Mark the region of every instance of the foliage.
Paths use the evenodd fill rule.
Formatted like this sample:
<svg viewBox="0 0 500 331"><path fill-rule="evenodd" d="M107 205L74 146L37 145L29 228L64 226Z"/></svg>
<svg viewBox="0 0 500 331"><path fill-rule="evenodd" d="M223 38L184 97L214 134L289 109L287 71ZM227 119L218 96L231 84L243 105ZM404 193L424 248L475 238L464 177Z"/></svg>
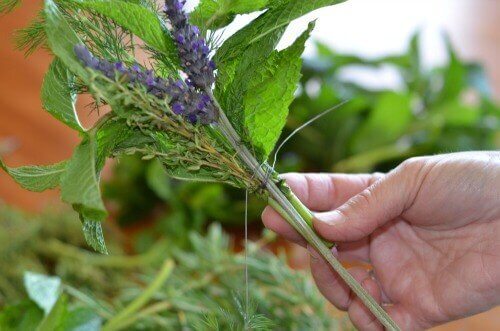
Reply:
<svg viewBox="0 0 500 331"><path fill-rule="evenodd" d="M155 330L159 328L209 330L215 324L221 329L244 330L244 294L242 290L244 282L244 267L248 262L250 305L247 321L249 328L261 330L267 328L287 330L327 330L348 325L342 319L333 317L324 300L315 288L309 275L302 271L293 271L287 265L285 259L263 250L269 239L249 244L247 262L243 253L235 253L227 235L216 225L211 226L206 236L191 232L186 238L191 248L187 250L175 245L170 239L157 241L141 255L123 255L115 238L107 241L113 255L105 256L93 253L81 247L83 243L79 230L64 212L48 212L41 216L30 216L3 205L0 209L0 221L6 225L3 232L10 240L1 240L2 260L0 292L3 303L0 313L0 329L11 330L41 329L54 330L53 325L63 325L62 330L74 330L85 325L86 330L133 330ZM42 274L55 274L58 276L46 276ZM168 262L174 260L175 266Z"/></svg>
<svg viewBox="0 0 500 331"><path fill-rule="evenodd" d="M448 41L447 44L449 61L442 66L426 70L419 59L421 52L419 34L412 36L407 52L400 55L392 55L376 59L365 59L351 54L340 54L322 44L317 44L318 57L305 62L301 84L301 94L294 102L286 132L291 132L305 120L346 99L351 101L304 129L283 150L282 156L298 160L303 170L354 172L387 171L406 158L413 156L457 151L499 148L500 107L493 101L486 76L480 65L461 61ZM372 71L374 76L382 68L394 70L401 84L396 90L369 88L361 83L346 79L346 71L353 68L359 70Z"/></svg>

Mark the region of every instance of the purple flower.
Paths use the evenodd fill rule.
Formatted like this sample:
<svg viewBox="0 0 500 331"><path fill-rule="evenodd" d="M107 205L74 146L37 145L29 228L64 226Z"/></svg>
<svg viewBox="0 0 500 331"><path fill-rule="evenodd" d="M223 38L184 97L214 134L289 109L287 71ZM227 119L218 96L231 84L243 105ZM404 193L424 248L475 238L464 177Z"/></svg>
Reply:
<svg viewBox="0 0 500 331"><path fill-rule="evenodd" d="M165 0L164 12L171 23L173 35L174 35L178 46L181 64L191 83L196 87L200 89L209 89L215 81L214 71L215 69L215 63L209 59L210 49L201 35L198 26L189 25L188 16L183 10L185 0Z"/></svg>
<svg viewBox="0 0 500 331"><path fill-rule="evenodd" d="M211 99L208 95L197 90L193 84L179 80L166 80L160 77L155 77L153 70L146 70L136 63L128 68L121 62L112 63L106 60L95 57L91 53L84 45L75 45L74 51L77 58L87 67L100 72L108 78L113 79L125 79L130 87L142 86L147 92L160 99L164 99L169 97L169 104L174 114L184 116L191 123L199 122L203 124L209 124L214 122L216 118L216 109Z"/></svg>

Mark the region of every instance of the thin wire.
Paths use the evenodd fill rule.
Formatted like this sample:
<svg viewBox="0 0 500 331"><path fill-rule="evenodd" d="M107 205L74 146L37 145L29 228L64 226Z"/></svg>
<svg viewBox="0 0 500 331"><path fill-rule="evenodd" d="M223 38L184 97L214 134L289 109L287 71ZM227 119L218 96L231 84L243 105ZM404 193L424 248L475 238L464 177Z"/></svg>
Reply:
<svg viewBox="0 0 500 331"><path fill-rule="evenodd" d="M336 105L330 108L323 111L317 115L313 117L301 125L289 134L280 144L276 150L274 156L273 164L272 165L272 170L273 168L274 170L277 159L278 154L283 146L297 133L305 127L309 125L318 119L331 112L332 111L337 109L344 105L351 100L347 99Z"/></svg>
<svg viewBox="0 0 500 331"><path fill-rule="evenodd" d="M244 252L245 260L245 324L249 323L248 322L249 299L249 287L248 264L248 188L245 192L245 239L244 243L245 247L245 254Z"/></svg>

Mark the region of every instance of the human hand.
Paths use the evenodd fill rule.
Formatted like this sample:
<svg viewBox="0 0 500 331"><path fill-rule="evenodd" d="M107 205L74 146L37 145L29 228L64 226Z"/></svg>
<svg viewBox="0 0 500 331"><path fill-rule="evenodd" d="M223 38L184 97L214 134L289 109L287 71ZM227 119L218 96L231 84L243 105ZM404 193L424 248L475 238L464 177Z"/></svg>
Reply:
<svg viewBox="0 0 500 331"><path fill-rule="evenodd" d="M373 272L361 267L350 268L350 272L377 301L383 303L388 313L403 330L419 330L484 311L500 303L500 152L470 152L409 159L387 175L287 174L285 178L294 192L315 214L314 226L317 233L326 239L337 243L334 253L343 261L361 261L371 264ZM354 295L327 263L309 246L311 254L311 270L318 288L327 299L339 309L347 310L354 325L360 330L383 330L382 326ZM261 216L265 225L290 240L304 246L306 241L271 208L267 207Z"/></svg>

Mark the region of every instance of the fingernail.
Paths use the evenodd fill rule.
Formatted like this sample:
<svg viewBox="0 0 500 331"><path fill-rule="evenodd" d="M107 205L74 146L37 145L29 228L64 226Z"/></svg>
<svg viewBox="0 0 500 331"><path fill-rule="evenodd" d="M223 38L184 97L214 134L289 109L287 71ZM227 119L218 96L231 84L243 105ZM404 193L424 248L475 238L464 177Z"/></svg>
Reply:
<svg viewBox="0 0 500 331"><path fill-rule="evenodd" d="M319 213L314 216L317 220L323 223L334 226L345 222L345 217L340 213L336 211L332 211L334 212L323 213Z"/></svg>

